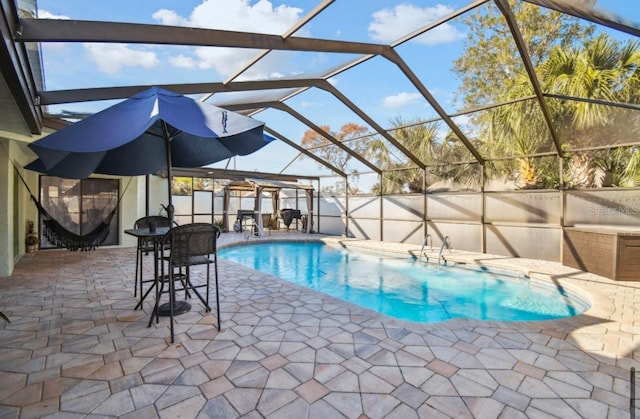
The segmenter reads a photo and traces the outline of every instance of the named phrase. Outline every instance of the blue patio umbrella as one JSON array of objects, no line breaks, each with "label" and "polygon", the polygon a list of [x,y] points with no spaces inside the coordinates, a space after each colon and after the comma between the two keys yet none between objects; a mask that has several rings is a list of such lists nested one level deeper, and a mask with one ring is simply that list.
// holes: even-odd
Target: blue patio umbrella
[{"label": "blue patio umbrella", "polygon": [[263,122],[163,89],[153,87],[30,144],[38,159],[28,165],[28,169],[59,177],[81,179],[93,173],[100,174],[131,176],[155,173],[166,169],[169,180],[169,208],[172,208],[171,195],[172,167],[199,167],[239,155],[247,155],[256,151],[275,139],[263,133]]}]

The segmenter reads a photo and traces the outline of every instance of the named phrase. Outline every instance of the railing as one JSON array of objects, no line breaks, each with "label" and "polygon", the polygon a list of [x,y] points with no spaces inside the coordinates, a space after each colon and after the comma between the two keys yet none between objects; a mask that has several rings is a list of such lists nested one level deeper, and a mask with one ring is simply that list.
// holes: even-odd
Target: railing
[{"label": "railing", "polygon": [[451,248],[451,245],[449,236],[445,236],[443,240],[439,251],[438,260],[438,267],[440,267],[440,262],[442,258],[442,254],[445,247],[445,245],[450,252]]},{"label": "railing", "polygon": [[[419,257],[419,262],[421,261],[422,257],[424,254],[424,249],[428,239],[429,241],[430,250],[433,250],[432,245],[432,238],[430,234],[426,234],[421,247]],[[427,260],[428,262],[428,258],[427,256]]]}]

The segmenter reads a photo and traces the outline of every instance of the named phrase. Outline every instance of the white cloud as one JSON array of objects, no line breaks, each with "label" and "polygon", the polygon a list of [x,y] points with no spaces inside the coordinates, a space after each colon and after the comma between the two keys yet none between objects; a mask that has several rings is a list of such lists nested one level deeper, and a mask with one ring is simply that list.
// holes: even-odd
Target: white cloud
[{"label": "white cloud", "polygon": [[55,19],[68,20],[71,18],[70,17],[63,15],[56,15],[46,10],[42,9],[38,10],[38,18],[45,19]]},{"label": "white cloud", "polygon": [[180,16],[174,11],[166,9],[160,9],[152,15],[153,19],[160,22],[165,25],[174,26],[188,26],[188,20]]},{"label": "white cloud", "polygon": [[243,49],[223,48],[199,47],[194,49],[194,59],[197,63],[198,68],[203,69],[213,69],[223,76],[228,76],[238,68],[240,64],[249,61],[256,53],[255,51],[241,50]]},{"label": "white cloud", "polygon": [[267,0],[260,0],[251,7],[249,0],[234,0],[218,1],[207,0],[195,7],[190,17],[184,21],[190,26],[205,28],[216,28],[226,30],[274,34],[281,34],[285,32],[295,23],[299,20],[302,9],[283,5],[274,8],[271,2]]},{"label": "white cloud", "polygon": [[[399,39],[412,31],[425,26],[453,12],[453,9],[448,6],[439,4],[433,7],[422,8],[409,4],[403,4],[394,7],[393,9],[388,8],[375,12],[372,16],[373,19],[368,28],[371,38],[377,41],[386,43],[390,43]],[[453,42],[463,38],[464,34],[448,23],[444,23],[413,40],[428,45],[433,45]]]},{"label": "white cloud", "polygon": [[[196,6],[189,17],[182,17],[172,10],[162,9],[153,14],[153,18],[162,24],[204,28],[213,28],[225,30],[273,34],[279,35],[284,33],[299,20],[303,9],[282,5],[275,7],[269,0],[260,0],[253,5],[247,0],[228,0],[222,1],[204,0],[200,5]],[[238,64],[246,62],[258,52],[232,48],[195,47],[194,52],[194,59],[200,69],[213,69],[225,77],[230,75],[238,68]],[[261,75],[278,75],[283,65],[267,61],[261,61],[261,66],[252,69],[252,78]],[[183,63],[185,60],[178,60],[171,63]]]},{"label": "white cloud", "polygon": [[120,44],[103,44],[85,43],[83,45],[89,56],[90,60],[97,64],[100,70],[109,74],[115,74],[119,72],[123,66],[135,67],[152,68],[158,65],[159,61],[155,53],[141,50],[135,50],[126,45]]},{"label": "white cloud", "polygon": [[196,62],[193,58],[180,54],[180,55],[172,57],[169,58],[169,62],[174,66],[179,68],[183,68],[192,69],[197,67],[197,63]]},{"label": "white cloud", "polygon": [[421,94],[417,93],[412,93],[402,92],[395,95],[385,97],[383,100],[383,106],[386,108],[399,108],[416,103],[422,98]]}]

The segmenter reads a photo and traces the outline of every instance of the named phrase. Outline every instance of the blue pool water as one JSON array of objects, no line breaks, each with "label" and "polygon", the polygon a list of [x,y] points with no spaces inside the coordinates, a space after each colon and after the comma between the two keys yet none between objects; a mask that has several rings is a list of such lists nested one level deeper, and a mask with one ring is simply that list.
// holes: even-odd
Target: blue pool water
[{"label": "blue pool water", "polygon": [[419,322],[436,322],[459,317],[477,319],[507,321],[526,321],[562,318],[579,314],[589,308],[588,302],[552,284],[511,276],[451,267],[440,268],[409,259],[355,251],[327,245],[320,242],[280,242],[255,244],[224,248],[218,251],[220,257],[310,288],[321,292],[397,318]]}]

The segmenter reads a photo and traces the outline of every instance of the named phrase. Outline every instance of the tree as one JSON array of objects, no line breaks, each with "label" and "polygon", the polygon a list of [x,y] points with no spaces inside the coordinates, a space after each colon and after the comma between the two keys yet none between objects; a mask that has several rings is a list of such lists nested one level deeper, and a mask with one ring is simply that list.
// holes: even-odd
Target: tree
[{"label": "tree", "polygon": [[[306,130],[301,141],[301,145],[339,169],[346,173],[350,171],[349,162],[353,157],[319,133],[314,130]],[[368,128],[354,123],[347,123],[341,127],[340,132],[334,132],[330,130],[329,126],[321,126],[321,129],[348,147],[357,154],[361,154],[365,151],[367,140],[364,136],[368,133]]]},{"label": "tree", "polygon": [[[423,178],[424,174],[422,170],[416,167],[414,163],[408,160],[404,160],[397,157],[401,155],[400,151],[390,147],[379,137],[374,137],[369,143],[365,154],[368,160],[374,163],[384,171],[382,183],[374,185],[372,192],[385,194],[400,193],[404,191],[417,192],[422,192],[424,188]],[[416,120],[412,122],[404,121],[400,116],[390,122],[392,126],[391,133],[397,141],[421,161],[426,162],[432,162],[438,153],[439,147],[437,136],[440,125],[436,123],[423,124]]]},{"label": "tree", "polygon": [[[604,100],[616,103],[631,103],[636,104],[640,102],[640,44],[636,39],[622,44],[604,35],[600,35],[580,48],[554,49],[548,60],[540,67],[546,90],[571,96]],[[637,111],[587,102],[555,101],[552,109],[563,123],[561,127],[562,136],[572,148],[621,144],[636,140],[640,134],[640,116]],[[571,187],[613,186],[635,186],[639,184],[640,163],[637,154],[637,147],[614,147],[577,154],[570,161],[570,172],[580,172],[575,166],[580,166],[584,182],[567,185]],[[601,179],[592,175],[595,169],[601,170]]]},{"label": "tree", "polygon": [[[638,103],[640,96],[638,92],[640,85],[640,45],[636,40],[622,44],[603,34],[579,47],[563,48],[554,48],[549,57],[540,67],[541,78],[545,91],[570,96],[626,103]],[[593,128],[611,126],[611,117],[624,113],[608,107],[587,102],[579,102],[560,108],[553,109],[562,116],[569,116],[572,129],[579,128],[593,133]],[[581,136],[589,135],[585,132],[581,132]]]},{"label": "tree", "polygon": [[[469,27],[464,53],[454,62],[453,71],[461,79],[461,86],[456,95],[465,108],[473,108],[489,104],[499,103],[532,95],[533,91],[521,57],[513,52],[517,50],[512,35],[500,10],[491,3],[487,3],[487,7],[477,8],[471,13],[465,14],[463,20]],[[535,153],[552,143],[538,106],[534,101],[525,101],[498,108],[492,111],[473,114],[469,117],[476,128],[475,145],[482,155],[489,157],[517,156]],[[591,37],[594,31],[594,25],[584,25],[572,17],[524,2],[508,1],[517,21],[532,63],[536,68],[546,61],[553,47],[566,48]],[[494,176],[519,177],[522,187],[538,187],[554,177],[540,174],[539,160],[523,157],[515,161],[505,161],[495,162],[488,167]],[[588,4],[594,4],[596,0],[580,0]]]},{"label": "tree", "polygon": [[[315,130],[307,130],[304,134],[300,144],[308,150],[349,175],[349,191],[353,194],[359,192],[357,185],[359,174],[356,168],[352,170],[349,164],[353,157],[329,140]],[[342,126],[339,132],[335,132],[330,130],[329,126],[321,126],[321,129],[342,143],[349,148],[355,153],[363,156],[367,148],[367,143],[369,139],[367,135],[368,131],[367,127],[352,123],[347,123]],[[322,188],[325,192],[338,193],[336,194],[344,193],[344,184]],[[318,167],[324,167],[320,163]]]},{"label": "tree", "polygon": [[[491,1],[486,7],[480,7],[464,15],[463,21],[468,27],[464,50],[460,57],[454,61],[452,70],[461,79],[461,86],[456,96],[461,99],[465,108],[471,108],[503,101],[515,82],[514,75],[525,72],[520,55],[514,53],[516,49],[513,39],[502,13]],[[594,29],[593,25],[586,26],[570,16],[524,2],[509,0],[528,50],[533,65],[537,66],[546,60],[553,46],[566,48],[592,36]],[[575,0],[594,5],[595,0]]]},{"label": "tree", "polygon": [[[540,64],[538,71],[541,86],[545,92],[574,97],[620,102],[638,103],[640,99],[638,91],[640,60],[640,44],[634,40],[622,45],[604,34],[594,39],[585,40],[584,45],[566,48],[555,46],[546,60]],[[541,160],[526,156],[536,153],[551,143],[550,135],[536,101],[524,101],[496,108],[489,113],[491,118],[484,148],[495,154],[521,156],[517,158],[520,183],[522,188],[543,187],[558,187],[560,180],[557,171],[557,162],[541,166]],[[550,108],[555,129],[562,140],[564,149],[583,148],[608,144],[621,144],[640,135],[640,117],[636,111],[583,101],[565,100],[550,100],[546,102]],[[621,155],[626,149],[620,149],[614,153],[576,153],[573,159],[566,161],[565,171],[570,177],[563,180],[571,187],[595,186],[593,171],[597,165],[603,172],[615,172],[620,184],[629,184],[639,169],[625,166],[638,160]],[[525,73],[516,76],[511,90],[505,99],[514,99],[532,93],[529,81]],[[626,171],[630,179],[623,179],[622,174]]]},{"label": "tree", "polygon": [[177,177],[174,177],[172,183],[172,194],[178,196],[188,196],[192,195],[194,190],[199,191],[212,190],[213,186],[210,178]]},{"label": "tree", "polygon": [[[603,35],[594,38],[594,25],[582,25],[576,19],[523,2],[514,3],[510,1],[543,91],[560,95],[625,103],[639,103],[639,44],[634,41],[622,45]],[[495,161],[489,166],[495,175],[518,179],[520,187],[557,187],[560,183],[557,158],[537,158],[530,155],[553,150],[550,134],[536,99],[514,103],[470,116],[477,128],[475,143],[482,154],[489,157],[516,157],[512,160]],[[531,83],[519,56],[513,54],[513,41],[499,10],[493,7],[485,7],[464,18],[470,28],[465,52],[454,64],[454,70],[463,81],[458,96],[466,106],[472,107],[522,98],[533,94]],[[637,112],[615,107],[581,101],[550,99],[545,102],[550,109],[555,130],[560,139],[563,151],[599,145],[628,143],[630,138],[637,138],[639,123]],[[607,165],[621,174],[613,177],[619,185],[629,185],[640,170],[632,165],[639,159],[631,158],[633,147],[622,147],[615,152],[569,153],[563,161],[565,186],[593,186],[595,181],[594,170]],[[590,5],[594,0],[582,0]]]}]

